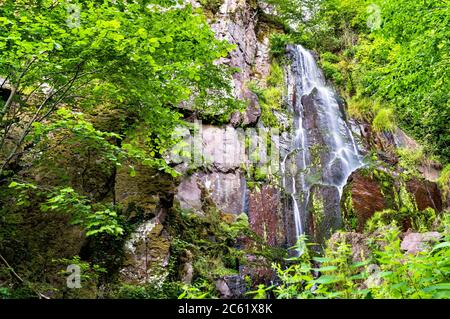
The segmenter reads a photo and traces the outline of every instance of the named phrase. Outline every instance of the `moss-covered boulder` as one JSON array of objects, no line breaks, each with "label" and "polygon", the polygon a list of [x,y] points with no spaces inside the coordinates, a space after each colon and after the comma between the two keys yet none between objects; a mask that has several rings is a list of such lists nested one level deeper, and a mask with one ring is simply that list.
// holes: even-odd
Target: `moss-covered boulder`
[{"label": "moss-covered boulder", "polygon": [[156,215],[160,206],[164,204],[163,202],[169,200],[173,195],[175,187],[175,182],[173,178],[155,169],[144,166],[139,166],[135,167],[135,171],[132,173],[127,165],[123,165],[117,172],[115,180],[115,201],[123,206],[129,218],[140,215],[145,219],[149,219]]},{"label": "moss-covered boulder", "polygon": [[362,168],[352,173],[348,179],[342,195],[340,205],[345,228],[349,230],[353,230],[362,231],[367,221],[378,211],[382,211],[389,208],[397,208],[396,197],[397,198],[394,178],[384,171],[377,169]]}]

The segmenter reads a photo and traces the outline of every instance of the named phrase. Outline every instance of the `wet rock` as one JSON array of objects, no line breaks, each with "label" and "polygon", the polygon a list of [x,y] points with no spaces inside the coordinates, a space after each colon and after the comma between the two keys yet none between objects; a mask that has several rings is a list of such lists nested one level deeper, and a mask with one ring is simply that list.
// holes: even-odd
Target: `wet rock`
[{"label": "wet rock", "polygon": [[416,233],[410,232],[406,233],[401,243],[401,249],[406,251],[407,253],[414,254],[424,251],[429,248],[431,243],[439,241],[442,236],[440,233],[436,232]]},{"label": "wet rock", "polygon": [[341,228],[342,224],[339,201],[340,198],[339,191],[336,186],[320,185],[314,185],[311,189],[307,209],[307,213],[305,221],[306,231],[314,240],[313,241],[318,244],[322,244],[330,237],[332,233]]},{"label": "wet rock", "polygon": [[273,246],[280,245],[285,242],[283,231],[284,229],[283,221],[280,204],[281,203],[280,195],[277,189],[269,185],[264,185],[259,189],[255,189],[250,192],[249,199],[249,212],[248,212],[251,229],[267,242],[268,244]]},{"label": "wet rock", "polygon": [[407,190],[412,193],[416,201],[417,207],[420,211],[424,210],[429,207],[433,209],[438,212],[441,212],[443,208],[442,200],[440,191],[437,184],[433,182],[426,180],[421,180],[417,178],[414,178],[406,183]]},{"label": "wet rock", "polygon": [[324,180],[334,185],[338,185],[342,183],[340,182],[346,178],[345,171],[345,164],[342,158],[336,158],[330,162],[328,166],[330,167],[325,171],[324,172]]}]

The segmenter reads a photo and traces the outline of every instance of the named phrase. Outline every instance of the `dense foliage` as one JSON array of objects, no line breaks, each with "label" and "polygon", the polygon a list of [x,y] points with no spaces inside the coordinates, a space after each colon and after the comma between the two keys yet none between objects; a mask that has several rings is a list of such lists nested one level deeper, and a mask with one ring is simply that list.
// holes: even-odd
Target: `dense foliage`
[{"label": "dense foliage", "polygon": [[[27,247],[33,222],[53,216],[55,224],[50,223],[41,231],[43,239],[47,231],[54,232],[59,222],[79,225],[86,230],[87,237],[120,236],[124,234],[122,212],[123,207],[116,206],[114,188],[115,175],[122,166],[128,166],[130,176],[136,176],[135,168],[139,164],[176,175],[163,159],[164,154],[176,141],[172,134],[176,126],[183,125],[183,114],[195,113],[197,118],[205,118],[219,122],[226,120],[241,104],[231,97],[230,76],[235,70],[214,62],[228,54],[233,47],[227,42],[216,39],[202,11],[176,1],[142,0],[127,2],[93,1],[7,0],[0,3],[0,187],[0,251],[16,263],[25,263],[38,258],[49,258],[28,255],[39,253]],[[9,247],[23,245],[25,251],[9,251]],[[95,180],[105,180],[104,185],[95,185]],[[2,256],[7,272],[10,267]],[[32,278],[39,275],[35,269]],[[16,276],[19,283],[25,280]],[[69,216],[59,218],[58,214]]]},{"label": "dense foliage", "polygon": [[[278,265],[274,266],[282,283],[269,289],[273,289],[276,297],[281,299],[298,298],[304,299],[313,298],[361,298],[365,299],[378,298],[386,299],[399,298],[450,298],[450,268],[449,215],[446,215],[440,226],[444,234],[443,242],[432,243],[429,248],[415,254],[405,253],[401,248],[400,229],[394,224],[388,225],[379,223],[375,232],[368,234],[366,244],[366,250],[351,244],[347,239],[350,234],[346,233],[338,233],[329,242],[322,257],[313,257],[308,249],[305,238],[301,238],[297,246],[298,256],[291,259],[291,264],[288,268]],[[265,297],[267,289],[262,289],[256,297]]]}]

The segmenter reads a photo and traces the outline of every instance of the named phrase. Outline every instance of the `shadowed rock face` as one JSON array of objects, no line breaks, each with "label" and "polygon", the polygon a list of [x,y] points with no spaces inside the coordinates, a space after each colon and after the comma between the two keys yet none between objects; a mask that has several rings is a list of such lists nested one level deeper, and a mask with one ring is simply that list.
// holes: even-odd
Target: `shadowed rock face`
[{"label": "shadowed rock face", "polygon": [[443,206],[440,192],[437,184],[426,180],[421,180],[414,178],[407,182],[406,185],[408,191],[413,194],[417,205],[417,208],[422,211],[429,207],[433,209],[438,212],[442,212]]},{"label": "shadowed rock face", "polygon": [[307,207],[307,212],[305,222],[307,228],[306,231],[313,238],[313,242],[320,244],[324,243],[331,235],[335,231],[342,227],[342,221],[340,211],[340,196],[338,188],[336,186],[324,185],[313,185],[311,189]]}]

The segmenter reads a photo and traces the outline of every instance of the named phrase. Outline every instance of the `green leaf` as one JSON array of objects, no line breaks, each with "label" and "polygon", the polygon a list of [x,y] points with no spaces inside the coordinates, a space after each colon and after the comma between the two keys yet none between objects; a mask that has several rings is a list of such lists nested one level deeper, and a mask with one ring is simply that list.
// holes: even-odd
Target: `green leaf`
[{"label": "green leaf", "polygon": [[339,281],[338,277],[336,276],[323,275],[313,281],[318,284],[323,284],[325,285],[335,283]]},{"label": "green leaf", "polygon": [[334,266],[323,266],[325,267],[316,268],[312,269],[316,271],[323,272],[334,271],[338,269],[338,267]]}]

